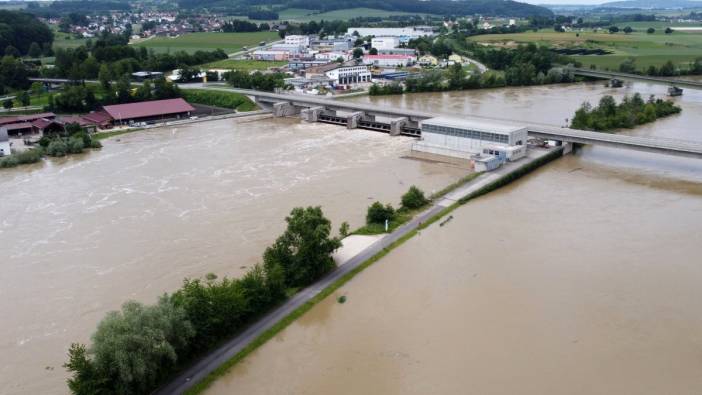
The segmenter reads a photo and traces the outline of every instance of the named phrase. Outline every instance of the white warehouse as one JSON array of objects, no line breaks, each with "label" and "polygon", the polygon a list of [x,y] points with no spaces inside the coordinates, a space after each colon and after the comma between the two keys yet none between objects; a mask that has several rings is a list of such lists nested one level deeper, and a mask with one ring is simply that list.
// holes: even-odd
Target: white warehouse
[{"label": "white warehouse", "polygon": [[378,50],[386,50],[393,49],[399,47],[400,43],[399,37],[391,36],[382,36],[380,37],[373,37],[371,40],[371,44],[372,48],[376,48]]},{"label": "white warehouse", "polygon": [[493,155],[502,161],[516,160],[526,155],[527,133],[528,128],[497,123],[446,117],[436,117],[419,122],[422,135],[422,139],[413,146],[412,150],[433,154],[465,159],[471,159],[483,154]]},{"label": "white warehouse", "polygon": [[351,84],[371,82],[372,76],[367,67],[365,66],[341,66],[325,73],[326,76],[333,81],[334,85],[347,85]]},{"label": "white warehouse", "polygon": [[311,46],[310,45],[310,41],[309,36],[305,35],[289,35],[284,37],[284,43],[287,45],[307,47]]}]

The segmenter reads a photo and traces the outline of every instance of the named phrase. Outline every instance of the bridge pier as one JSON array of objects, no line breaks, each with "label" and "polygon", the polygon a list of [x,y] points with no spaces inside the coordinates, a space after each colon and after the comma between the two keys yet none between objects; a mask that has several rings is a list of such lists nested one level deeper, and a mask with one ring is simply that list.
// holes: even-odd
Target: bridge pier
[{"label": "bridge pier", "polygon": [[406,117],[398,117],[400,118],[395,118],[390,120],[390,135],[392,136],[396,136],[401,134],[402,130],[403,127],[409,123],[409,119]]},{"label": "bridge pier", "polygon": [[562,143],[563,148],[562,155],[564,156],[573,153],[574,151],[573,143],[569,142],[564,142],[565,143]]},{"label": "bridge pier", "polygon": [[347,116],[347,128],[350,129],[354,129],[358,127],[358,124],[360,120],[364,117],[364,113],[362,112],[353,112]]},{"label": "bridge pier", "polygon": [[273,104],[273,115],[276,117],[282,117],[294,115],[300,113],[300,108],[293,105],[292,103],[286,101],[284,102],[277,102]]},{"label": "bridge pier", "polygon": [[301,120],[312,123],[313,122],[317,122],[319,119],[319,115],[323,113],[325,107],[317,106],[318,107],[313,107],[302,109],[300,112]]}]

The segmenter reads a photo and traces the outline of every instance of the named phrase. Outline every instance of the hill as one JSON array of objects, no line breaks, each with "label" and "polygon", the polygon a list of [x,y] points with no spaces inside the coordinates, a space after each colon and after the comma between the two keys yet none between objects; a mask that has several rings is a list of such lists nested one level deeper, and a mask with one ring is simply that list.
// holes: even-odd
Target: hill
[{"label": "hill", "polygon": [[281,10],[289,8],[299,8],[324,12],[344,9],[359,8],[367,8],[390,11],[399,11],[413,13],[448,15],[472,15],[525,17],[534,16],[552,16],[553,14],[549,9],[539,6],[517,2],[512,0],[460,0],[456,1],[448,0],[258,0],[254,1],[246,0],[178,0],[180,7],[190,9],[206,8],[214,10],[223,10],[243,12],[255,9],[266,9]]},{"label": "hill", "polygon": [[690,0],[626,0],[624,1],[617,1],[601,4],[600,7],[607,8],[625,8],[648,9],[684,9],[702,8],[702,1]]}]

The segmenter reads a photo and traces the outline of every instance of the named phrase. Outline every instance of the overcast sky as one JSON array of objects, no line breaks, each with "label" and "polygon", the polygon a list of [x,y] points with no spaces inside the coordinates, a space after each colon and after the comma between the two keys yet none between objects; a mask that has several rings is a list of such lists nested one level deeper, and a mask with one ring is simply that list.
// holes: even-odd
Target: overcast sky
[{"label": "overcast sky", "polygon": [[606,2],[606,0],[516,0],[522,2],[534,4],[600,4]]}]

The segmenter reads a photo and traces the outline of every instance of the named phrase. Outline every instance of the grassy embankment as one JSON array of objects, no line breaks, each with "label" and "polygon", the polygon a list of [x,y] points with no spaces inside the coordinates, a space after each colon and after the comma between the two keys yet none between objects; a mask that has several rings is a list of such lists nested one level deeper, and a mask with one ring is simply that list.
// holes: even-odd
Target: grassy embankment
[{"label": "grassy embankment", "polygon": [[[594,65],[599,69],[617,69],[622,62],[629,58],[635,58],[637,66],[641,71],[652,65],[659,68],[669,60],[679,66],[687,66],[698,57],[702,56],[702,32],[693,33],[677,32],[670,34],[663,33],[667,25],[655,22],[624,23],[622,26],[632,26],[636,31],[628,35],[622,32],[614,34],[602,31],[596,33],[592,31],[558,33],[550,29],[544,29],[537,32],[530,32],[510,34],[490,34],[470,37],[469,40],[498,46],[513,46],[519,43],[532,43],[549,45],[555,48],[575,48],[602,49],[612,52],[608,55],[581,55],[572,57],[582,63],[585,68]],[[649,26],[654,28],[657,32],[649,34],[645,31]]]},{"label": "grassy embankment", "polygon": [[280,39],[277,32],[256,32],[234,33],[204,32],[202,33],[191,33],[172,38],[168,37],[156,37],[133,44],[133,45],[146,47],[160,53],[169,52],[184,51],[189,53],[193,53],[199,50],[211,51],[220,48],[229,53],[240,51],[245,46],[250,47],[256,45],[261,41],[271,42]]},{"label": "grassy embankment", "polygon": [[182,89],[181,92],[184,99],[191,103],[227,108],[236,110],[240,112],[252,111],[257,109],[257,105],[247,97],[239,93],[198,89]]},{"label": "grassy embankment", "polygon": [[[378,261],[421,231],[462,205],[476,198],[484,195],[516,180],[536,169],[560,157],[563,149],[555,149],[554,151],[532,162],[527,163],[509,174],[502,177],[474,192],[452,205],[443,210],[416,229],[411,231],[345,275],[267,330],[233,357],[220,366],[201,381],[194,385],[186,394],[191,395],[200,394],[213,384],[217,379],[227,373],[229,369],[241,361],[252,352],[275,336],[321,301],[348,282],[358,274]],[[462,180],[446,188],[447,193],[462,185]],[[467,180],[469,181],[478,176],[477,174]]]}]

